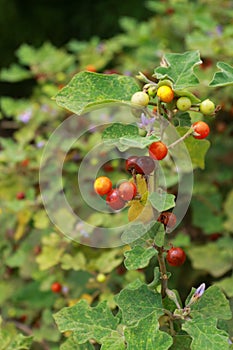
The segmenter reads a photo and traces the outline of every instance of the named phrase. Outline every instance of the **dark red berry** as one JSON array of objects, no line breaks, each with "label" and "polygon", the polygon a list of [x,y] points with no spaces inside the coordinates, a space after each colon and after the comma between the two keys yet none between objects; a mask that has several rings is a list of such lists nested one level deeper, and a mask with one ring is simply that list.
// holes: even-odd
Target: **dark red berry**
[{"label": "dark red berry", "polygon": [[130,172],[131,173],[134,168],[135,170],[136,162],[137,158],[138,160],[138,156],[133,156],[129,157],[126,161],[125,166],[126,171]]},{"label": "dark red berry", "polygon": [[52,292],[56,293],[60,293],[62,289],[62,285],[58,282],[54,282],[51,286],[51,288]]},{"label": "dark red berry", "polygon": [[186,255],[182,248],[176,247],[174,247],[169,250],[168,250],[167,254],[166,259],[169,265],[174,266],[180,266],[184,263],[186,259]]},{"label": "dark red berry", "polygon": [[175,214],[174,214],[170,212],[164,212],[162,213],[161,213],[157,220],[158,221],[165,225],[166,227],[171,229],[172,228],[176,225],[176,218]]},{"label": "dark red berry", "polygon": [[106,198],[106,202],[113,210],[117,210],[122,209],[125,205],[125,201],[120,197],[119,190],[117,189],[113,189],[108,193]]},{"label": "dark red berry", "polygon": [[155,167],[155,163],[153,159],[151,157],[147,156],[141,156],[143,157],[138,157],[136,161],[135,169],[136,173],[144,175],[148,175],[152,173],[154,171]]},{"label": "dark red berry", "polygon": [[125,201],[129,201],[133,199],[135,196],[137,192],[137,188],[135,184],[131,182],[127,181],[122,183],[121,183],[119,187],[119,194],[121,198]]}]

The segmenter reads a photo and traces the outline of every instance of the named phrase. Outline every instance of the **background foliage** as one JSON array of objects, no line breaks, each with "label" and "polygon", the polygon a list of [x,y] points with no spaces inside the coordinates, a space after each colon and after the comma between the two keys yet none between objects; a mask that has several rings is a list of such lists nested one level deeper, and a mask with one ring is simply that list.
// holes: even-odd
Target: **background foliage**
[{"label": "background foliage", "polygon": [[[215,69],[217,60],[233,65],[233,41],[232,36],[233,7],[231,1],[223,0],[220,7],[218,1],[169,1],[147,1],[148,18],[144,21],[124,17],[119,20],[122,33],[111,36],[105,26],[100,38],[96,36],[87,41],[73,40],[68,41],[67,34],[61,39],[60,30],[56,33],[58,39],[53,39],[56,44],[63,44],[62,48],[55,47],[48,41],[42,44],[42,32],[39,33],[34,46],[24,37],[27,42],[16,50],[16,61],[11,65],[2,69],[0,75],[5,90],[1,99],[0,142],[0,209],[1,227],[0,304],[3,321],[0,336],[2,349],[27,349],[33,340],[33,349],[58,349],[64,339],[57,330],[52,315],[63,307],[74,305],[81,299],[94,306],[97,301],[107,300],[108,306],[115,308],[114,295],[131,282],[138,278],[142,281],[150,281],[154,278],[152,264],[144,270],[126,271],[122,261],[125,248],[96,250],[67,240],[50,222],[43,207],[38,185],[38,173],[43,147],[53,131],[69,114],[51,99],[77,72],[94,68],[99,72],[124,74],[134,76],[139,70],[150,76],[165,52],[182,52],[195,49],[200,51],[203,64],[196,72],[203,83],[200,90],[193,92],[202,98],[209,97],[222,107],[215,120],[207,118],[211,129],[211,146],[205,159],[205,170],[196,169],[192,203],[185,218],[172,236],[172,244],[182,246],[189,257],[182,268],[171,268],[170,288],[178,288],[184,301],[192,287],[204,281],[209,285],[217,285],[222,289],[232,304],[233,293],[232,262],[233,251],[232,236],[233,219],[232,162],[232,134],[233,128],[232,87],[206,89]],[[101,136],[97,131],[80,144],[75,144],[65,161],[66,191],[68,196],[75,184],[74,178],[78,170],[82,158]],[[119,160],[103,168],[103,174],[111,173],[111,178],[118,179],[125,177],[123,166]],[[51,291],[51,284],[58,280],[63,286],[62,292],[56,294]],[[85,207],[77,194],[75,209],[85,212]],[[108,225],[106,218],[93,214],[88,220],[103,222]],[[19,5],[17,1],[4,4],[11,8],[12,17]],[[106,274],[106,280],[102,283],[97,280],[98,273]],[[170,191],[176,193],[176,185],[171,177],[170,182]],[[17,200],[18,192],[25,193],[25,199]],[[89,240],[83,232],[83,244]],[[229,322],[230,337],[233,328]],[[76,13],[71,22],[76,23]],[[66,18],[61,17],[60,21],[65,22]],[[86,349],[94,347],[86,345]]]}]

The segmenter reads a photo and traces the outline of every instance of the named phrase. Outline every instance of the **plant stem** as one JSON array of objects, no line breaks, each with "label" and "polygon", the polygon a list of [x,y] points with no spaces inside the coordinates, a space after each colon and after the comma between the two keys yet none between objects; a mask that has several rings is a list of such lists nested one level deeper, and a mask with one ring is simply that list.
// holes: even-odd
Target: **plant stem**
[{"label": "plant stem", "polygon": [[167,281],[168,280],[166,267],[164,255],[163,253],[164,253],[163,247],[156,247],[156,248],[158,252],[158,259],[161,276],[161,292],[162,298],[164,298],[166,297]]},{"label": "plant stem", "polygon": [[172,148],[184,140],[192,134],[194,130],[193,130],[192,126],[184,135],[177,140],[171,144],[167,146],[168,149]]}]

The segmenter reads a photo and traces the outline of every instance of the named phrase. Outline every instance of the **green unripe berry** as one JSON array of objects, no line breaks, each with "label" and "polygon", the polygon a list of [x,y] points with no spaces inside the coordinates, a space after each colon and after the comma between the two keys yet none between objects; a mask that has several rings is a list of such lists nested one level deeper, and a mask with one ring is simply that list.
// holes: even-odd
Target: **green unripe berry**
[{"label": "green unripe berry", "polygon": [[137,105],[142,106],[144,107],[148,105],[149,101],[149,97],[147,93],[140,91],[135,93],[134,93],[131,99],[131,103]]},{"label": "green unripe berry", "polygon": [[186,111],[190,108],[192,104],[190,99],[187,97],[183,96],[179,98],[176,103],[177,107],[180,111]]},{"label": "green unripe berry", "polygon": [[153,98],[154,97],[155,97],[157,90],[155,86],[152,86],[148,88],[148,92],[147,90],[149,96]]},{"label": "green unripe berry", "polygon": [[96,278],[96,280],[100,283],[101,283],[105,282],[106,278],[106,277],[103,273],[99,273]]},{"label": "green unripe berry", "polygon": [[205,115],[210,115],[214,113],[215,109],[215,105],[211,100],[207,99],[203,101],[202,101],[200,105],[200,109],[201,113],[203,113]]}]

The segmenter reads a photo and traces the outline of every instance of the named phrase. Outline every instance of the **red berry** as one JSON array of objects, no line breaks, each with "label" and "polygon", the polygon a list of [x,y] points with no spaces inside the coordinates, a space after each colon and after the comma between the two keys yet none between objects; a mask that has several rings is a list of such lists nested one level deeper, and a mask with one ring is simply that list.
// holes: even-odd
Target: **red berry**
[{"label": "red berry", "polygon": [[150,157],[157,160],[161,160],[166,157],[166,156],[168,152],[167,146],[162,142],[160,141],[156,142],[153,142],[149,147],[149,153]]},{"label": "red berry", "polygon": [[169,265],[174,266],[180,266],[184,263],[186,259],[186,255],[182,248],[176,247],[174,247],[169,250],[168,250],[167,254],[166,259],[169,264]]},{"label": "red berry", "polygon": [[51,288],[52,292],[57,293],[61,292],[62,288],[62,285],[58,282],[54,282],[51,286]]},{"label": "red berry", "polygon": [[22,167],[27,167],[29,164],[30,160],[28,159],[23,159],[25,160],[21,161],[21,163],[20,163]]},{"label": "red berry", "polygon": [[193,133],[194,138],[198,139],[202,139],[206,138],[209,134],[210,130],[209,125],[202,121],[199,121],[194,123],[193,122],[192,127],[194,131],[194,135]]},{"label": "red berry", "polygon": [[152,158],[151,158],[147,156],[142,156],[137,158],[135,167],[136,173],[144,175],[144,174],[147,175],[151,174],[154,171],[155,167],[155,163]]},{"label": "red berry", "polygon": [[91,64],[90,64],[86,66],[85,69],[86,71],[93,72],[97,72],[97,70],[95,66]]},{"label": "red berry", "polygon": [[135,184],[131,182],[127,181],[122,183],[121,183],[119,187],[119,194],[121,198],[125,201],[129,201],[133,199],[135,196],[137,192],[137,188]]},{"label": "red berry", "polygon": [[135,169],[136,164],[136,160],[139,158],[136,156],[132,156],[130,157],[126,160],[125,167],[126,171],[130,172],[131,173],[133,169]]},{"label": "red berry", "polygon": [[22,200],[25,199],[25,193],[23,192],[18,192],[16,196],[16,197],[18,200]]},{"label": "red berry", "polygon": [[120,197],[119,190],[117,189],[113,189],[112,191],[108,193],[106,198],[106,202],[113,210],[117,210],[122,209],[125,205],[125,201]]},{"label": "red berry", "polygon": [[98,178],[97,178],[94,183],[94,189],[96,193],[100,195],[104,195],[110,192],[112,188],[112,184],[111,180],[108,177],[102,176]]},{"label": "red berry", "polygon": [[172,228],[176,225],[176,218],[175,214],[174,214],[170,212],[164,212],[162,213],[161,213],[157,220],[158,221],[162,223],[167,227],[171,229]]}]

